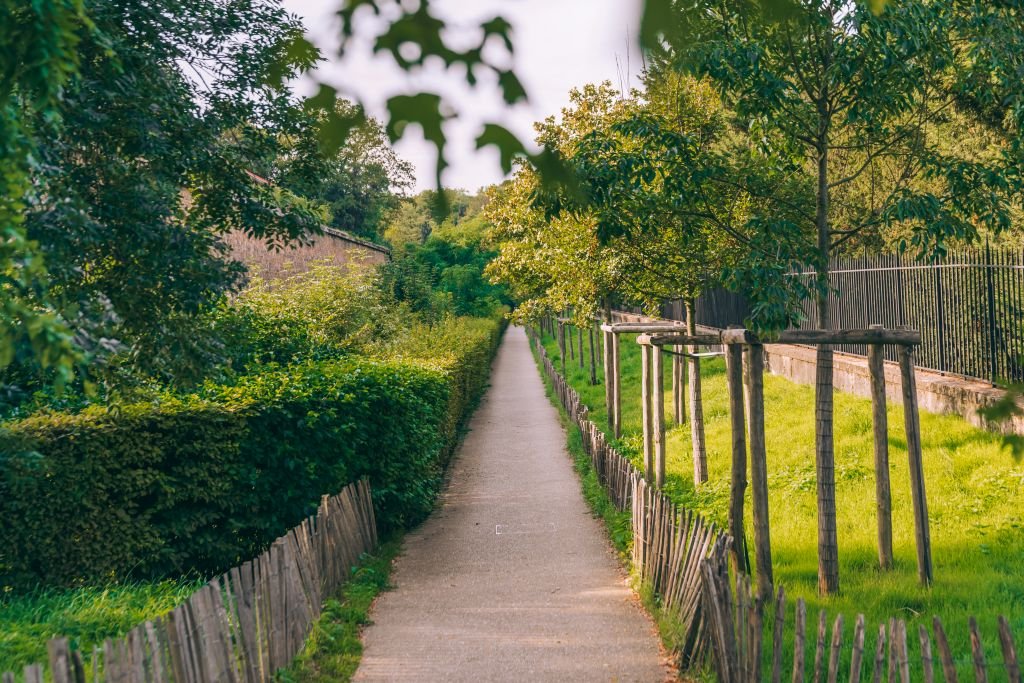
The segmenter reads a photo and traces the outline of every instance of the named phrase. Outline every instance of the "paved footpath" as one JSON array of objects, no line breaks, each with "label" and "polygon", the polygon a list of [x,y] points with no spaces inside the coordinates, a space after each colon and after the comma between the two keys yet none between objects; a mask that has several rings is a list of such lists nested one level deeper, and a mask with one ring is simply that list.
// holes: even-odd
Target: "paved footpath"
[{"label": "paved footpath", "polygon": [[370,613],[373,624],[364,631],[365,649],[356,681],[664,681],[670,673],[663,662],[654,625],[635,599],[607,539],[601,520],[591,517],[565,447],[566,435],[547,397],[522,328],[509,328],[493,367],[492,384],[470,424],[470,431],[451,466],[451,477],[438,510],[419,528],[408,534],[391,577],[396,589],[383,593]]}]

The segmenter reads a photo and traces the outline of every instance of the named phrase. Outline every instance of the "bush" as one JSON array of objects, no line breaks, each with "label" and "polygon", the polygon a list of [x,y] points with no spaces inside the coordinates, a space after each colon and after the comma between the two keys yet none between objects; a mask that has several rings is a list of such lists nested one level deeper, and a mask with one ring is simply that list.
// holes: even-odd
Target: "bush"
[{"label": "bush", "polygon": [[401,354],[380,362],[361,358],[307,362],[242,377],[232,386],[208,385],[195,395],[127,406],[114,413],[93,407],[77,414],[41,414],[7,425],[0,440],[0,586],[25,586],[37,583],[71,585],[96,580],[160,576],[194,570],[209,575],[257,554],[268,542],[312,512],[320,498],[363,476],[370,477],[379,524],[386,529],[418,522],[429,513],[440,484],[443,464],[455,441],[458,425],[483,387],[501,326],[496,322],[453,319],[430,328],[419,328]]}]

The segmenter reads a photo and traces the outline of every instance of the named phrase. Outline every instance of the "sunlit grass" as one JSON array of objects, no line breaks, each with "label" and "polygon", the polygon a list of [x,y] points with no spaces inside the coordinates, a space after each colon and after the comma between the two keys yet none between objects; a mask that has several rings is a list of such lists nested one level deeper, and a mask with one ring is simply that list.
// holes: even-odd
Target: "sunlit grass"
[{"label": "sunlit grass", "polygon": [[[788,595],[808,602],[808,624],[816,624],[818,609],[829,611],[829,629],[836,613],[844,613],[848,640],[857,614],[865,613],[870,644],[880,622],[892,617],[907,619],[913,653],[917,653],[917,623],[929,624],[933,615],[941,616],[960,666],[969,667],[968,615],[978,617],[990,665],[997,671],[1002,662],[995,620],[1000,613],[1009,619],[1020,648],[1024,641],[1024,467],[1002,448],[999,436],[975,428],[958,416],[920,415],[935,573],[935,585],[928,590],[917,583],[913,522],[902,407],[889,405],[889,420],[895,568],[886,574],[877,569],[871,401],[837,392],[835,402],[837,520],[840,560],[840,595],[826,598],[817,596],[817,574],[813,388],[768,375],[765,381],[771,536],[776,583],[785,586]],[[731,455],[724,363],[718,359],[703,361],[703,391],[710,481],[694,490],[688,425],[667,428],[667,494],[721,524],[726,521]],[[623,436],[619,444],[624,454],[641,463],[639,353],[633,337],[623,337],[621,345]],[[569,362],[569,380],[589,407],[594,422],[605,429],[604,386],[590,386],[588,372]],[[557,344],[548,337],[545,348],[557,360]],[[666,401],[671,386],[666,362]],[[748,487],[747,524],[751,536]]]},{"label": "sunlit grass", "polygon": [[198,579],[180,579],[61,590],[45,590],[24,594],[12,594],[0,597],[0,671],[20,671],[27,664],[44,663],[47,657],[46,644],[49,639],[60,636],[68,637],[73,647],[83,650],[87,663],[93,647],[101,644],[104,639],[122,636],[139,624],[166,613],[183,602],[205,582]]}]

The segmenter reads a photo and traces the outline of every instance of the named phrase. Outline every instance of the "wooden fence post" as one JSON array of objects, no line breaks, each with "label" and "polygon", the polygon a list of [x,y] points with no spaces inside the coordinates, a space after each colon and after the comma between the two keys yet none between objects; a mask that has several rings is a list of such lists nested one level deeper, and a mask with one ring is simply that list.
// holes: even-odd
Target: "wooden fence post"
[{"label": "wooden fence post", "polygon": [[745,537],[744,519],[747,461],[746,434],[743,382],[743,346],[736,344],[725,345],[729,402],[729,410],[732,440],[732,460],[728,528],[733,540],[731,551],[735,569],[749,574],[750,569]]},{"label": "wooden fence post", "polygon": [[746,397],[747,403],[746,407],[751,466],[752,506],[758,595],[766,605],[771,600],[774,590],[770,540],[764,412],[763,374],[764,370],[764,350],[761,344],[748,344],[745,348],[745,371],[747,388]]},{"label": "wooden fence post", "polygon": [[915,526],[919,580],[925,585],[930,585],[933,578],[933,572],[928,515],[920,435],[920,422],[912,348],[902,344],[899,349],[905,424]]},{"label": "wooden fence post", "polygon": [[652,406],[654,465],[654,481],[658,489],[664,487],[665,473],[665,418],[664,401],[665,397],[663,371],[663,358],[661,346],[644,346],[650,348],[652,356],[653,391],[651,400]]},{"label": "wooden fence post", "polygon": [[[876,343],[868,346],[868,364],[871,384],[872,416],[874,435],[874,455],[876,486],[876,509],[878,532],[878,553],[880,569],[887,570],[891,568],[893,563],[891,503],[886,398],[883,347]],[[882,328],[879,324],[871,328]]]},{"label": "wooden fence post", "polygon": [[644,344],[640,346],[641,352],[641,397],[642,419],[644,475],[648,481],[653,481],[654,467],[654,458],[652,402],[651,358],[652,348],[649,344]]}]

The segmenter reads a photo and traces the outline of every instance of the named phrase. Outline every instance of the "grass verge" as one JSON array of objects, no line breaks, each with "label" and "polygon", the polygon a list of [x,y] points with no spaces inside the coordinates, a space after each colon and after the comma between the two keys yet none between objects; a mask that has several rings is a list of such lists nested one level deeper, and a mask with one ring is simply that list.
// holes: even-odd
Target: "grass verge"
[{"label": "grass verge", "polygon": [[325,602],[321,616],[315,623],[303,649],[288,668],[280,670],[275,678],[282,683],[300,683],[325,680],[343,682],[351,680],[359,665],[363,649],[360,634],[362,628],[370,623],[369,614],[372,603],[381,592],[390,588],[389,580],[393,561],[401,548],[401,536],[395,536],[381,545],[371,554],[366,554],[348,582],[342,587],[338,594]]},{"label": "grass verge", "polygon": [[[1005,614],[1018,640],[1024,637],[1024,584],[1020,569],[1024,564],[1024,464],[1014,460],[996,435],[974,427],[958,416],[921,413],[921,427],[936,581],[930,589],[917,583],[910,488],[901,406],[890,404],[888,416],[896,568],[886,573],[877,569],[871,405],[870,400],[836,392],[835,402],[836,482],[841,594],[827,597],[817,595],[817,568],[813,388],[770,375],[765,378],[770,521],[775,579],[793,600],[800,596],[808,603],[808,620],[821,609],[846,615],[846,640],[850,639],[855,615],[863,612],[869,625],[895,617],[906,619],[911,633],[937,615],[942,618],[960,669],[971,670],[967,616],[977,616],[989,664],[1001,662],[995,617]],[[689,425],[668,425],[666,493],[674,500],[720,524],[726,522],[731,454],[727,391],[723,363],[716,359],[702,363],[703,392],[710,480],[698,489],[693,488]],[[640,353],[631,336],[624,336],[621,342],[623,436],[615,445],[638,465],[642,446],[640,403]],[[591,420],[605,428],[604,385],[590,386],[588,373],[569,360],[566,377],[591,411]],[[548,355],[557,363],[558,345],[550,336],[544,340]],[[752,536],[748,487],[748,538]]]},{"label": "grass verge", "polygon": [[138,624],[168,612],[182,602],[205,582],[200,578],[139,582],[61,590],[42,590],[20,594],[11,593],[0,598],[0,672],[21,670],[25,665],[45,662],[47,658],[46,644],[49,639],[59,636],[69,637],[73,646],[87,653],[108,638],[121,637]]}]

